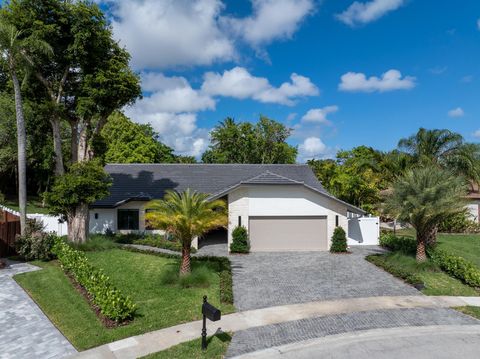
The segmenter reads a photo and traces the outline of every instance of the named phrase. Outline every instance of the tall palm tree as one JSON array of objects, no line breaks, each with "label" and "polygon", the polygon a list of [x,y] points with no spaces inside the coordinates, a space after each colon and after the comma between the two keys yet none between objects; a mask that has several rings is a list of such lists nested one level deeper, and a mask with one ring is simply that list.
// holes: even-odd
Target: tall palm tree
[{"label": "tall palm tree", "polygon": [[168,190],[163,200],[156,200],[152,201],[147,205],[150,210],[146,215],[146,219],[152,227],[163,229],[182,243],[182,260],[180,271],[181,276],[191,273],[190,259],[191,243],[195,237],[199,237],[211,230],[222,227],[226,228],[228,222],[225,202],[221,200],[211,201],[207,201],[208,195],[187,189],[185,192],[179,193]]},{"label": "tall palm tree", "polygon": [[417,243],[416,258],[418,262],[426,261],[426,245],[435,243],[438,225],[447,218],[464,210],[463,198],[466,193],[466,183],[465,179],[437,166],[430,165],[407,171],[405,175],[394,182],[392,194],[387,199],[385,206],[386,212],[405,222],[410,224],[416,229]]},{"label": "tall palm tree", "polygon": [[420,128],[417,133],[407,138],[401,139],[399,142],[398,147],[413,156],[413,157],[417,163],[431,163],[444,164],[448,157],[458,151],[463,144],[463,138],[460,134],[444,129],[437,129],[429,130],[424,128]]},{"label": "tall palm tree", "polygon": [[27,70],[31,61],[31,54],[37,51],[47,54],[51,54],[51,48],[47,43],[32,36],[24,37],[22,31],[17,30],[15,26],[7,22],[4,18],[0,18],[0,50],[4,64],[8,71],[13,84],[16,114],[18,159],[18,190],[21,233],[24,236],[26,225],[26,206],[27,202],[26,183],[26,131],[20,82],[18,78],[19,71],[23,70]]}]

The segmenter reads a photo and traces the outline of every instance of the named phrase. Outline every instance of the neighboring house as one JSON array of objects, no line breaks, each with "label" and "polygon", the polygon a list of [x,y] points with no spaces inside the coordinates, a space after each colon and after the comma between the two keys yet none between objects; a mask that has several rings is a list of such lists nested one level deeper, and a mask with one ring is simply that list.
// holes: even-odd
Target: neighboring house
[{"label": "neighboring house", "polygon": [[480,196],[479,185],[475,183],[472,183],[468,194],[466,197],[467,201],[467,206],[471,219],[478,223],[480,223]]},{"label": "neighboring house", "polygon": [[114,178],[110,196],[95,203],[90,209],[90,231],[98,233],[109,229],[114,232],[147,231],[154,229],[146,227],[144,217],[148,209],[147,202],[153,199],[161,199],[167,190],[183,191],[189,188],[196,191],[209,194],[211,199],[224,199],[228,204],[228,229],[224,234],[225,241],[231,242],[233,229],[241,224],[248,229],[252,251],[329,250],[331,237],[336,226],[342,226],[348,234],[348,218],[364,215],[364,211],[340,200],[327,192],[307,165],[205,164],[109,164],[104,169]]}]

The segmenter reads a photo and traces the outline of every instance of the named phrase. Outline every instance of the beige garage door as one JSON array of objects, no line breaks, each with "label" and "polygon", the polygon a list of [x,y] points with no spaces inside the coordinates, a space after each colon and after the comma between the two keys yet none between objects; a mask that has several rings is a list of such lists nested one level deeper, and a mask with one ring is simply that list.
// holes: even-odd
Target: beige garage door
[{"label": "beige garage door", "polygon": [[328,250],[327,229],[327,217],[249,217],[249,234],[252,251],[296,251],[319,250]]}]

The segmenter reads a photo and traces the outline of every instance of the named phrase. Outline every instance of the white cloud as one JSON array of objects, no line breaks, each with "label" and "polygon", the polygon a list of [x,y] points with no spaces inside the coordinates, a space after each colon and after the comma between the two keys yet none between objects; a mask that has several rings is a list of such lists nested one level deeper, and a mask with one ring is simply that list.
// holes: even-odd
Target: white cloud
[{"label": "white cloud", "polygon": [[358,25],[366,24],[376,20],[388,13],[397,9],[403,5],[407,0],[372,0],[368,2],[360,2],[356,1],[352,4],[343,12],[335,16],[344,23],[352,27]]},{"label": "white cloud", "polygon": [[405,90],[410,89],[416,86],[415,77],[407,76],[403,77],[399,70],[392,69],[382,74],[381,78],[374,76],[367,78],[365,74],[361,73],[349,72],[341,76],[341,82],[339,85],[339,89],[343,91],[360,92],[384,92],[396,90]]},{"label": "white cloud", "polygon": [[435,66],[437,67],[430,68],[429,71],[431,74],[436,75],[440,75],[447,71],[448,67],[446,66]]},{"label": "white cloud", "polygon": [[461,79],[461,82],[466,83],[471,83],[473,81],[474,77],[471,75],[465,75],[467,76],[463,76]]},{"label": "white cloud", "polygon": [[462,117],[465,115],[464,110],[460,107],[458,107],[449,111],[448,112],[448,116],[453,118],[457,118]]},{"label": "white cloud", "polygon": [[473,133],[473,136],[476,138],[480,138],[480,129],[476,131]]},{"label": "white cloud", "polygon": [[480,30],[480,17],[477,21],[477,29]]},{"label": "white cloud", "polygon": [[326,156],[328,152],[328,148],[322,141],[319,137],[307,137],[299,146],[299,158],[301,162],[303,162],[309,159],[316,158],[322,158]]},{"label": "white cloud", "polygon": [[207,65],[217,61],[226,61],[235,58],[235,51],[233,41],[220,29],[218,21],[224,5],[220,0],[177,0],[173,1],[147,0],[125,0],[119,1],[103,0],[109,4],[112,15],[112,24],[115,37],[121,44],[126,46],[132,56],[132,66],[137,69],[159,69],[171,67],[199,65]]},{"label": "white cloud", "polygon": [[289,38],[296,32],[300,24],[314,9],[314,0],[252,0],[253,14],[244,18],[225,17],[221,19],[226,30],[230,30],[237,36],[241,38],[246,42],[254,47],[270,43],[274,40]]},{"label": "white cloud", "polygon": [[337,112],[339,110],[338,106],[333,105],[335,106],[328,106],[321,108],[317,108],[311,109],[302,117],[302,121],[319,123],[326,124],[331,124],[327,117],[328,115],[329,114]]},{"label": "white cloud", "polygon": [[211,72],[207,72],[204,76],[204,81],[202,85],[202,91],[207,94],[213,96],[221,96],[242,99],[250,98],[265,103],[275,103],[287,105],[293,105],[296,98],[308,96],[314,96],[319,94],[318,88],[311,82],[309,78],[293,73],[290,77],[291,82],[285,82],[278,87],[273,87],[266,78],[253,76],[244,67],[237,67],[223,72],[223,74]]}]

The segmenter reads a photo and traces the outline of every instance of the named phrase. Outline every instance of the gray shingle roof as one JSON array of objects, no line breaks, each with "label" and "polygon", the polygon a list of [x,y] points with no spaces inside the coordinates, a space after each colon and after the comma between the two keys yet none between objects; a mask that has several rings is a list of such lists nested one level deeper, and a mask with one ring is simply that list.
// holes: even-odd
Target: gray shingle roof
[{"label": "gray shingle roof", "polygon": [[183,191],[187,188],[212,195],[220,193],[242,184],[303,184],[316,191],[332,197],[323,187],[308,165],[250,164],[109,164],[104,167],[113,179],[113,184],[110,190],[110,196],[94,203],[91,207],[100,207],[111,208],[132,200],[143,200],[158,199],[162,198],[167,190]]}]

